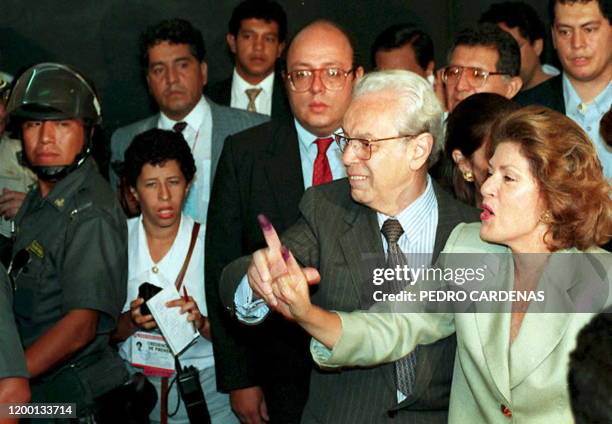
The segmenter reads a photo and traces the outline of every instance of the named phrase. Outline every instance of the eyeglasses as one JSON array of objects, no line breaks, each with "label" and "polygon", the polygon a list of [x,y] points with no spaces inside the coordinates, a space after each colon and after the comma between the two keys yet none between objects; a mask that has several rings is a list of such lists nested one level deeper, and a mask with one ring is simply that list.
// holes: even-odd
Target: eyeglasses
[{"label": "eyeglasses", "polygon": [[480,68],[474,67],[453,66],[449,66],[444,69],[442,76],[442,79],[445,83],[454,85],[458,83],[465,70],[466,79],[469,85],[475,88],[481,88],[485,83],[490,75],[511,75],[504,72],[497,72],[487,71]]},{"label": "eyeglasses", "polygon": [[371,139],[348,137],[342,133],[338,134],[334,134],[335,140],[339,147],[340,151],[344,153],[348,146],[352,144],[353,151],[358,159],[363,160],[370,160],[372,152],[371,148],[374,143],[396,139],[410,138],[412,139],[421,134],[411,135],[400,135],[391,137],[376,139]]},{"label": "eyeglasses", "polygon": [[350,69],[345,71],[339,68],[333,67],[328,68],[310,69],[297,70],[286,73],[290,89],[295,92],[306,92],[311,88],[315,78],[315,74],[319,73],[319,78],[326,89],[334,91],[341,90],[344,86],[348,75],[352,73],[354,69]]}]

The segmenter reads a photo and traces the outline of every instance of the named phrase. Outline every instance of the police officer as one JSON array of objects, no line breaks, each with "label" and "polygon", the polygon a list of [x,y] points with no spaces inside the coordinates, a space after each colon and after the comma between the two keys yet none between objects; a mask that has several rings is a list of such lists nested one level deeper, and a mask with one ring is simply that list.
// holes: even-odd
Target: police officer
[{"label": "police officer", "polygon": [[31,377],[32,402],[77,402],[77,413],[83,421],[98,413],[96,399],[122,384],[128,377],[121,360],[108,343],[109,333],[115,326],[126,296],[127,260],[127,232],[125,218],[108,184],[101,176],[90,154],[93,130],[101,121],[100,106],[94,90],[81,74],[63,64],[41,63],[27,70],[16,82],[7,106],[9,117],[20,130],[27,164],[38,176],[37,187],[29,192],[15,219],[16,227],[11,274],[15,280],[14,309],[18,330],[24,344],[27,369]]},{"label": "police officer", "polygon": [[[0,264],[0,339],[2,343],[0,350],[0,404],[28,402],[30,394],[27,377],[27,373],[22,346],[16,328],[12,311],[12,292],[7,277],[5,268]],[[16,423],[18,419],[0,418],[0,424]]]}]

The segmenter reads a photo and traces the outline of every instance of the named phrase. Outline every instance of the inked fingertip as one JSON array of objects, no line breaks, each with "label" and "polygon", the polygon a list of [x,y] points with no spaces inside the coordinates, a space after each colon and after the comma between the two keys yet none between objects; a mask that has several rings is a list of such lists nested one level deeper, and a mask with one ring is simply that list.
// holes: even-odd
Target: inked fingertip
[{"label": "inked fingertip", "polygon": [[257,217],[257,219],[261,228],[264,230],[270,230],[272,227],[272,225],[268,218],[263,214],[258,214]]}]

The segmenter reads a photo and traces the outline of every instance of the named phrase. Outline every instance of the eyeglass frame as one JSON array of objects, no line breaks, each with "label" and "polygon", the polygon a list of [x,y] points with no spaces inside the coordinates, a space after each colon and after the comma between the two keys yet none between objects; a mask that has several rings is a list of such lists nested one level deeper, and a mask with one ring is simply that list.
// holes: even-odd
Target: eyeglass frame
[{"label": "eyeglass frame", "polygon": [[[335,91],[339,91],[343,89],[346,83],[348,75],[355,72],[356,68],[351,68],[345,71],[339,67],[330,66],[332,67],[321,68],[305,69],[301,69],[290,71],[284,71],[285,76],[289,82],[289,86],[290,90],[297,93],[301,93],[309,91],[312,87],[317,73],[321,74],[321,71],[326,71],[332,69],[336,69],[340,71],[343,75],[343,83],[342,87],[338,88],[329,88],[325,83],[319,74],[320,81],[327,90]],[[291,75],[296,72],[305,72],[303,71],[312,72],[312,79],[307,89],[301,90],[297,90],[294,83],[293,79]]]},{"label": "eyeglass frame", "polygon": [[442,76],[442,80],[446,85],[448,80],[447,71],[450,68],[459,68],[460,72],[457,79],[455,85],[459,82],[463,74],[464,70],[469,69],[473,71],[481,71],[484,75],[483,81],[480,86],[473,88],[479,88],[485,85],[490,75],[501,75],[510,76],[512,75],[506,72],[488,71],[478,67],[468,66],[453,65],[449,65],[443,69]]},{"label": "eyeglass frame", "polygon": [[[333,134],[335,142],[338,146],[341,153],[345,151],[347,146],[351,145],[351,141],[359,141],[362,145],[367,142],[368,158],[360,158],[357,153],[355,153],[358,158],[362,160],[370,160],[372,156],[371,144],[395,139],[401,139],[408,138],[413,139],[419,136],[425,132],[421,132],[417,134],[401,135],[384,138],[374,139],[370,139],[358,137],[348,137],[343,133],[337,133]],[[341,138],[343,138],[347,140],[345,148],[342,147]]]}]

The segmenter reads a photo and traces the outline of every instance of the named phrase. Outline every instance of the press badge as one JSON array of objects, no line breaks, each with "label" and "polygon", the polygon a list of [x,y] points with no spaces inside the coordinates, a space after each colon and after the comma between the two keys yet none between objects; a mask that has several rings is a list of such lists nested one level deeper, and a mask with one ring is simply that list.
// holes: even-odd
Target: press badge
[{"label": "press badge", "polygon": [[175,359],[161,334],[138,331],[131,336],[131,362],[134,367],[143,368],[144,375],[165,377],[169,376],[175,372]]}]

